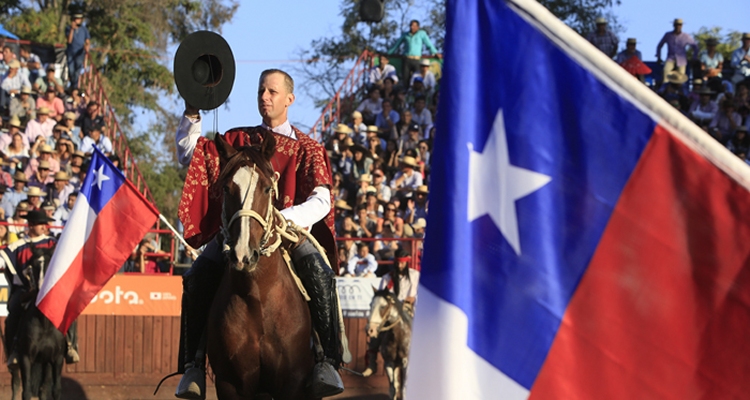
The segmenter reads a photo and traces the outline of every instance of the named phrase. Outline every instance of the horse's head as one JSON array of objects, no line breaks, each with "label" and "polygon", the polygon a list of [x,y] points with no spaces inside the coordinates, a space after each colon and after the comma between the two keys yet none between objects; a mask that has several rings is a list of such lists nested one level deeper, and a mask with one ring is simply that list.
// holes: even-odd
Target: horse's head
[{"label": "horse's head", "polygon": [[35,291],[39,290],[43,279],[46,274],[48,266],[55,248],[47,248],[37,247],[32,244],[30,248],[32,252],[32,256],[30,260],[30,264],[31,268],[27,270],[28,275],[27,275],[30,285],[30,291]]},{"label": "horse's head", "polygon": [[372,338],[376,338],[383,329],[387,323],[393,322],[398,316],[398,310],[400,306],[397,299],[394,294],[385,289],[376,291],[371,302],[371,308],[370,315],[367,327],[367,334]]},{"label": "horse's head", "polygon": [[235,149],[223,139],[222,135],[216,135],[215,142],[222,162],[222,170],[217,183],[222,186],[223,192],[222,230],[224,237],[224,251],[231,268],[238,270],[253,271],[261,255],[265,255],[273,229],[273,201],[277,191],[276,184],[278,177],[274,172],[270,161],[275,151],[275,139],[270,132],[262,138],[262,144]]}]

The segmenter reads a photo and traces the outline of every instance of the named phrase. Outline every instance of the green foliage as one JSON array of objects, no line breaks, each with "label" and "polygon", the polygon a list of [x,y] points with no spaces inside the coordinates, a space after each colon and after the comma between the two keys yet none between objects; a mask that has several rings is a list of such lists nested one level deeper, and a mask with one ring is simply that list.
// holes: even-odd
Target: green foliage
[{"label": "green foliage", "polygon": [[693,34],[694,39],[698,42],[700,51],[705,50],[706,48],[706,41],[710,38],[717,39],[718,43],[716,48],[717,52],[721,53],[724,58],[726,66],[731,57],[731,53],[739,47],[741,46],[741,42],[742,32],[731,30],[725,33],[723,28],[719,27],[715,27],[709,28],[705,27],[701,27],[698,32]]},{"label": "green foliage", "polygon": [[620,4],[620,0],[540,0],[538,1],[552,13],[574,30],[584,36],[595,30],[595,20],[600,17],[606,18],[609,23],[609,28],[615,31],[621,30],[616,18],[611,12],[612,7]]},{"label": "green foliage", "polygon": [[110,103],[116,111],[121,127],[130,132],[144,109],[155,112],[156,122],[147,131],[129,139],[131,149],[161,212],[174,221],[184,176],[184,172],[174,158],[174,123],[179,118],[164,107],[168,99],[176,100],[169,49],[191,32],[201,29],[217,31],[232,18],[239,5],[236,0],[92,0],[72,2],[68,0],[35,1],[31,0],[0,0],[0,10],[7,11],[0,19],[7,27],[21,38],[41,43],[65,43],[64,31],[69,22],[69,10],[82,11],[86,16],[86,23],[91,35],[91,57],[103,80],[103,84]]}]

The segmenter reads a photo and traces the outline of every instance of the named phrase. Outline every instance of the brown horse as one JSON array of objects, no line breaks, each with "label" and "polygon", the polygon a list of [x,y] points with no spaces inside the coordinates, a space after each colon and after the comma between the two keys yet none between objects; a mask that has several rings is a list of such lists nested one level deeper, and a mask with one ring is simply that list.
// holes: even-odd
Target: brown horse
[{"label": "brown horse", "polygon": [[218,136],[215,142],[221,159],[222,171],[218,182],[223,188],[223,221],[224,250],[228,266],[213,302],[208,324],[207,350],[211,366],[214,371],[217,395],[221,399],[251,399],[262,393],[268,393],[276,400],[309,398],[306,388],[316,361],[311,346],[311,320],[306,302],[298,289],[278,247],[282,239],[275,228],[283,223],[273,206],[277,178],[270,163],[275,149],[275,139],[269,134],[263,138],[262,144],[235,149]]}]

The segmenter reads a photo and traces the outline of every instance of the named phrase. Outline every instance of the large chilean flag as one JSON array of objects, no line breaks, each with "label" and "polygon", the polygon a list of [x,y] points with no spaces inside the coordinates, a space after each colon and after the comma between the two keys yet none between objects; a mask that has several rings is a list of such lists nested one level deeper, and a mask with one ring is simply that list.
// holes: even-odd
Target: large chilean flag
[{"label": "large chilean flag", "polygon": [[748,398],[750,390],[750,168],[533,0],[448,0],[446,54],[431,178],[430,211],[406,393],[409,399],[709,399]]},{"label": "large chilean flag", "polygon": [[134,248],[157,220],[158,212],[99,150],[95,148],[89,169],[74,207],[62,233],[36,301],[37,306],[61,332],[65,332],[71,324],[112,276],[119,270]]}]

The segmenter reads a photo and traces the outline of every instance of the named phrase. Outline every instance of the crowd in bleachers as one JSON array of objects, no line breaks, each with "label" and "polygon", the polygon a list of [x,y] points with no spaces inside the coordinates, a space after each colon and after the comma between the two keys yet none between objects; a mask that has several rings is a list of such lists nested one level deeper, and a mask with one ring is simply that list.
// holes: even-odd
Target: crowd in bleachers
[{"label": "crowd in bleachers", "polygon": [[[334,168],[333,187],[336,233],[339,239],[340,275],[370,277],[383,275],[399,249],[419,253],[427,221],[430,172],[430,154],[435,131],[434,123],[440,85],[434,73],[440,70],[440,64],[436,58],[420,58],[416,63],[419,68],[411,68],[406,61],[410,59],[407,51],[400,59],[404,67],[400,73],[389,61],[390,54],[381,54],[374,59],[367,77],[366,92],[362,101],[342,119],[346,122],[336,125],[325,145]],[[397,51],[397,45],[389,53]]]},{"label": "crowd in bleachers", "polygon": [[[678,18],[673,21],[673,29],[665,33],[656,48],[656,58],[663,69],[660,78],[661,84],[651,85],[664,99],[743,160],[750,165],[750,138],[747,133],[750,128],[750,33],[742,33],[740,46],[732,51],[731,56],[727,61],[717,47],[720,43],[719,38],[710,37],[705,40],[705,48],[701,50],[698,42],[689,34],[682,31],[683,20]],[[607,20],[597,19],[597,30],[588,35],[588,40],[603,52],[611,56],[616,53],[615,61],[630,72],[643,80],[645,74],[640,51],[636,50],[636,38],[629,38],[626,43],[626,49],[617,54],[617,38],[607,27]],[[666,46],[667,56],[663,63],[661,55],[663,46]]]}]

